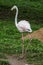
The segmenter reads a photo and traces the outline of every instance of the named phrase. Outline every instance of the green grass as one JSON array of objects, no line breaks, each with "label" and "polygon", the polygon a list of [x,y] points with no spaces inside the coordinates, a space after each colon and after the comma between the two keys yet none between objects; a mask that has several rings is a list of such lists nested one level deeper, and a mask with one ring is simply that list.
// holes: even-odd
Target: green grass
[{"label": "green grass", "polygon": [[5,55],[6,54],[0,53],[0,58],[5,59],[7,59]]},{"label": "green grass", "polygon": [[0,65],[11,65],[7,62],[9,61],[4,61],[0,60]]},{"label": "green grass", "polygon": [[42,26],[43,28],[43,23],[40,22],[39,24],[36,20],[36,23],[35,20],[32,20],[30,21],[31,25],[33,31],[40,29]]},{"label": "green grass", "polygon": [[[8,19],[14,19],[14,13],[16,12],[11,13],[11,11],[10,10],[13,5],[17,5],[17,6],[19,9],[19,17],[20,19],[24,19],[31,20],[31,19],[36,20],[39,22],[39,21],[42,22],[43,22],[43,0],[37,0],[39,1],[35,0],[26,0],[28,1],[22,0],[16,0],[18,1],[14,0],[0,0],[0,14],[1,12],[0,18],[3,19],[7,18]],[[5,13],[4,14],[4,12],[5,12]]]},{"label": "green grass", "polygon": [[[22,19],[30,20],[31,26],[33,31],[40,29],[42,26],[43,28],[43,22],[42,24],[43,20],[43,0],[26,0],[28,1],[24,0],[0,0],[0,10],[1,12],[0,13],[3,13],[0,15],[1,17],[0,18],[7,18],[12,20],[14,17],[13,13],[14,13],[16,12],[11,13],[13,12],[10,12],[10,8],[7,7],[12,7],[13,5],[17,5],[19,9],[19,17],[17,18]],[[21,54],[22,49],[21,46],[22,43],[21,36],[22,33],[19,32],[16,27],[14,23],[15,22],[8,20],[10,21],[6,21],[0,20],[0,53],[14,54]],[[27,62],[31,64],[38,65],[43,65],[43,43],[36,39],[33,39],[31,43],[28,42],[31,40],[27,39],[24,40],[25,50],[28,44],[26,59],[27,57]],[[10,64],[6,61],[1,61],[0,59],[0,65],[8,65]],[[6,58],[4,54],[0,54],[0,58]],[[25,36],[27,33],[24,33]],[[8,12],[8,16],[7,14]]]},{"label": "green grass", "polygon": [[[26,2],[25,0],[17,0],[16,2],[15,0],[0,0],[0,5],[3,5],[3,6],[11,6],[15,4],[15,5],[22,6],[23,5],[25,6],[27,5],[28,6],[28,5],[31,6],[32,4],[33,6],[38,7],[43,2],[43,0],[40,1],[40,0],[37,1],[36,0],[27,0]],[[34,6],[33,4],[35,4]],[[38,4],[37,3],[38,3]],[[37,4],[37,5],[36,5]]]},{"label": "green grass", "polygon": [[26,54],[27,58],[27,62],[31,65],[31,64],[36,65],[43,65],[43,43],[42,43],[36,39],[33,39],[31,44],[28,45],[27,56]]},{"label": "green grass", "polygon": [[[17,54],[21,53],[22,50],[21,45],[22,44],[21,35],[22,33],[19,32],[16,27],[13,21],[6,21],[0,20],[0,53],[3,52],[3,53],[12,54]],[[43,43],[36,39],[33,39],[31,44],[30,42],[29,44],[29,39],[26,39],[24,40],[25,50],[28,44],[27,52],[27,56],[26,54],[27,58],[28,63],[36,65],[43,65]],[[31,23],[31,26],[33,31],[37,30],[42,27],[43,27],[43,24],[42,23],[38,24],[39,23],[34,23],[33,19],[30,23]],[[0,55],[0,57],[4,57],[4,55]],[[24,33],[25,36],[27,33]]]},{"label": "green grass", "polygon": [[7,62],[7,58],[5,54],[4,53],[0,53],[0,65],[10,65],[8,61]]},{"label": "green grass", "polygon": [[[20,53],[21,49],[21,45],[22,41],[21,38],[21,34],[17,29],[13,21],[4,21],[0,20],[0,52],[13,53],[17,52],[16,51],[16,48]],[[31,26],[33,31],[38,29],[42,27],[43,27],[43,24],[40,24],[38,25],[34,23],[31,23]],[[25,36],[27,33],[24,33]]]},{"label": "green grass", "polygon": [[43,65],[43,53],[38,53],[28,52],[27,59],[28,63],[30,64],[39,65]]},{"label": "green grass", "polygon": [[[1,14],[0,16],[2,16],[2,18],[4,17],[9,19],[9,17],[12,18],[14,18],[14,12],[11,16],[11,13],[9,13],[10,12],[10,8],[14,5],[18,5],[17,6],[19,9],[19,18],[21,19],[25,19],[30,20],[28,19],[32,20],[31,19],[37,20],[41,22],[43,22],[43,0],[26,0],[28,1],[24,0],[16,0],[18,1],[14,0],[0,0],[0,10],[2,11],[2,15]],[[4,11],[4,15],[3,13]],[[8,9],[8,12],[7,11]],[[0,18],[1,18],[1,17],[0,17]]]}]

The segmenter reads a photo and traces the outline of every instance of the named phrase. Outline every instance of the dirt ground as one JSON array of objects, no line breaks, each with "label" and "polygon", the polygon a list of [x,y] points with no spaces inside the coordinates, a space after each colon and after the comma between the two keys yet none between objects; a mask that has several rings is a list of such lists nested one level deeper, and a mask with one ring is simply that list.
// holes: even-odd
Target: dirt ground
[{"label": "dirt ground", "polygon": [[[7,56],[8,60],[10,64],[11,65],[26,65],[27,64],[28,65],[25,59],[19,60],[18,59],[16,56]],[[29,65],[30,65],[30,64],[29,63]]]},{"label": "dirt ground", "polygon": [[17,59],[20,58],[16,55],[11,55],[5,54],[6,58],[7,59],[1,59],[0,57],[0,60],[4,61],[8,61],[10,65],[34,65],[32,64],[28,64],[25,58],[21,59]]},{"label": "dirt ground", "polygon": [[39,28],[41,29],[35,31],[30,34],[27,35],[23,38],[30,38],[28,39],[32,38],[34,39],[34,38],[39,40],[43,42],[43,28]]}]

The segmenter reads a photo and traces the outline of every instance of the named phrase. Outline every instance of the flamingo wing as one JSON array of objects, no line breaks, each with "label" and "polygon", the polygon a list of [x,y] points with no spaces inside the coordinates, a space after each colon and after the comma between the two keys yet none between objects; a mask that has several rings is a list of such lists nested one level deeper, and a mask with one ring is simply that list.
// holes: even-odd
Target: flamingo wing
[{"label": "flamingo wing", "polygon": [[31,28],[29,23],[28,22],[28,21],[23,20],[18,23],[18,27],[17,27],[20,32],[29,32]]}]

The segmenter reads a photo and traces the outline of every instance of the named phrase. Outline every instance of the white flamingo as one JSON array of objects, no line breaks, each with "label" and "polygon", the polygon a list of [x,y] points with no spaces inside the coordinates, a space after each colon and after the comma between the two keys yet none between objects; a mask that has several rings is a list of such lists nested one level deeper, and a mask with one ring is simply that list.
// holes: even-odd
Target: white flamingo
[{"label": "white flamingo", "polygon": [[19,31],[20,32],[22,32],[22,42],[23,40],[22,47],[22,57],[24,54],[24,39],[23,32],[32,32],[32,30],[29,22],[25,20],[21,20],[21,21],[17,23],[18,10],[17,6],[14,5],[11,9],[12,12],[15,8],[16,9],[15,22],[15,24],[17,28]]}]

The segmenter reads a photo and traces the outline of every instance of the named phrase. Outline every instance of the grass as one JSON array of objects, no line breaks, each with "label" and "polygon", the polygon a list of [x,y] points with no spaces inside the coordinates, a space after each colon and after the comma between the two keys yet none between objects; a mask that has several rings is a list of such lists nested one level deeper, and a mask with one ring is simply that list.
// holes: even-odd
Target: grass
[{"label": "grass", "polygon": [[0,53],[0,65],[10,65],[8,61],[7,62],[7,58],[4,53]]},{"label": "grass", "polygon": [[40,22],[40,23],[36,21],[35,23],[35,20],[30,20],[31,26],[33,31],[40,29],[42,26],[43,28],[43,23]]},{"label": "grass", "polygon": [[36,65],[43,65],[43,43],[42,43],[36,39],[37,40],[33,39],[31,44],[29,44],[27,52],[27,56],[26,54],[27,58],[27,62],[31,65],[31,64]]},{"label": "grass", "polygon": [[27,60],[29,64],[38,65],[43,65],[43,53],[37,53],[29,52],[27,58]]},{"label": "grass", "polygon": [[[11,53],[15,53],[16,52],[15,48],[16,49],[20,52],[21,48],[20,50],[21,46],[21,42],[22,44],[21,37],[21,33],[19,33],[19,32],[15,26],[13,21],[4,21],[0,20],[0,52],[4,52],[9,53],[10,52]],[[31,23],[31,28],[32,26],[33,31],[38,29],[42,27],[43,25],[43,24],[40,24],[38,25],[34,23]],[[26,34],[25,32],[24,35]]]},{"label": "grass", "polygon": [[[0,5],[3,5],[3,6],[11,6],[15,4],[15,5],[22,6],[23,5],[23,6],[31,6],[32,5],[33,7],[38,7],[39,8],[38,6],[40,5],[41,8],[41,4],[42,4],[43,0],[40,1],[40,0],[37,1],[34,1],[34,0],[27,0],[26,2],[25,0],[18,0],[18,1],[15,1],[15,0],[9,0],[9,1],[8,0],[0,0]],[[34,3],[35,5],[33,5]],[[38,4],[37,4],[38,3]],[[37,4],[37,5],[36,4]]]},{"label": "grass", "polygon": [[6,54],[0,53],[0,58],[5,59],[7,59],[5,55]]},{"label": "grass", "polygon": [[[31,19],[39,20],[37,21],[43,22],[43,0],[26,0],[28,1],[24,0],[16,0],[18,1],[14,0],[0,0],[0,9],[1,13],[0,18],[7,18],[9,19],[10,16],[11,19],[14,18],[14,13],[16,12],[13,12],[13,15],[10,11],[10,9],[13,5],[17,5],[17,6],[19,9],[19,18],[22,19],[20,18],[24,19],[24,18],[28,20],[28,19],[32,20]],[[8,12],[7,13],[7,11],[8,11]],[[12,15],[11,16],[11,14],[12,14]],[[1,16],[2,16],[3,17],[1,17]]]},{"label": "grass", "polygon": [[9,61],[4,61],[0,60],[0,65],[11,65],[7,62]]},{"label": "grass", "polygon": [[[21,53],[22,49],[21,46],[22,42],[21,38],[21,34],[17,29],[13,21],[6,21],[0,20],[0,53],[3,52],[3,53],[12,54],[17,54]],[[29,43],[29,39],[25,39],[24,43],[25,47],[25,50],[27,45],[28,45],[27,52],[27,59],[28,63],[36,65],[43,65],[43,43],[36,39],[33,39],[31,44]],[[38,24],[39,23],[34,23],[33,19],[30,23],[31,23],[32,30],[34,31],[42,27],[43,27],[43,24],[42,23]],[[4,55],[0,55],[0,57],[6,57]],[[27,33],[24,33],[25,36]],[[3,61],[1,62],[3,63]],[[33,23],[32,24],[32,22],[33,22]],[[4,65],[5,65],[6,64],[4,64]],[[2,64],[2,65],[3,65],[3,64]]]},{"label": "grass", "polygon": [[[15,18],[13,17],[14,15],[10,13],[9,14],[10,8],[7,8],[12,6],[14,5],[17,5],[19,9],[19,14],[20,14],[19,18],[21,19],[25,19],[23,18],[28,19],[29,19],[31,24],[32,30],[34,31],[40,29],[42,26],[43,28],[43,23],[40,22],[43,22],[43,0],[26,0],[28,1],[24,0],[16,0],[18,1],[14,0],[0,0],[0,10],[1,12],[0,13],[3,13],[1,14],[0,15],[1,16],[3,17],[0,17],[1,18],[8,18],[9,20],[9,16],[11,18]],[[8,21],[4,20],[6,21],[0,20],[0,53],[14,54],[20,54],[22,50],[21,46],[22,42],[21,38],[21,34],[17,29],[13,21],[8,20],[10,21]],[[24,43],[25,47],[25,50],[28,44],[26,59],[27,57],[27,62],[31,64],[38,65],[43,65],[43,43],[36,39],[33,39],[31,44],[29,43],[29,39],[25,39]],[[0,60],[0,65],[8,65],[10,64],[6,61],[4,61]],[[5,59],[6,58],[4,54],[0,54],[0,58],[4,58]],[[25,36],[27,33],[24,33]],[[34,21],[37,20],[36,22]],[[36,23],[39,22],[41,23]],[[8,15],[6,14],[8,13]],[[8,12],[7,11],[8,9]],[[4,13],[5,12],[7,13]],[[33,20],[34,19],[36,20]]]}]

